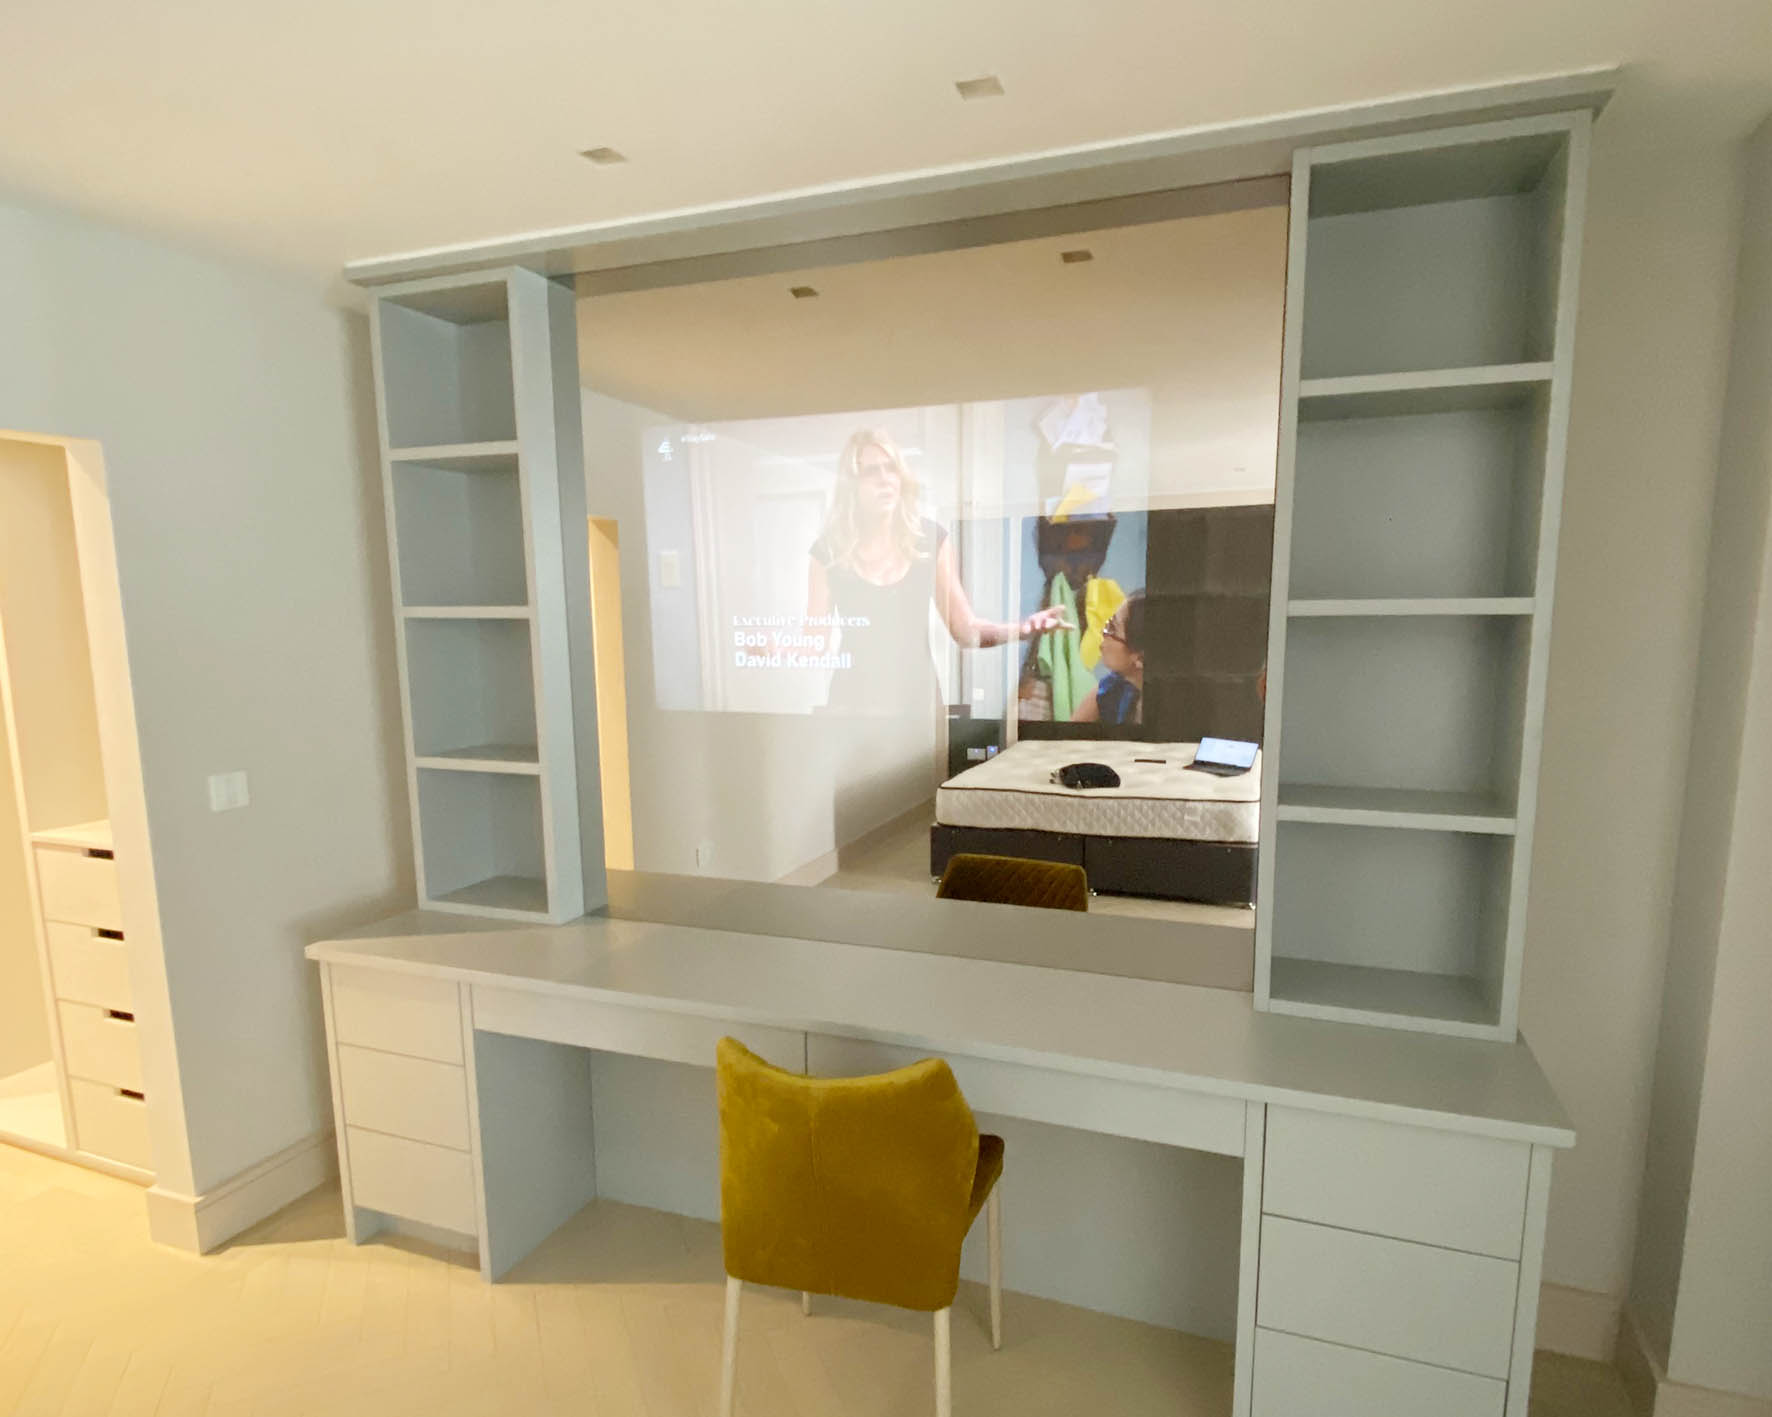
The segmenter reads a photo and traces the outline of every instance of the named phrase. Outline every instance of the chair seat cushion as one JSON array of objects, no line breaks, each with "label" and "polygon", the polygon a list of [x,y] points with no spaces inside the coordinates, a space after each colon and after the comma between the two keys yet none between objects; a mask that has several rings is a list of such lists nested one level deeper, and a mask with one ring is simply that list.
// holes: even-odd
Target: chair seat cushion
[{"label": "chair seat cushion", "polygon": [[979,1151],[968,1213],[969,1222],[976,1217],[986,1201],[992,1189],[1002,1175],[1004,1163],[1004,1140],[999,1136],[981,1133],[979,1137]]}]

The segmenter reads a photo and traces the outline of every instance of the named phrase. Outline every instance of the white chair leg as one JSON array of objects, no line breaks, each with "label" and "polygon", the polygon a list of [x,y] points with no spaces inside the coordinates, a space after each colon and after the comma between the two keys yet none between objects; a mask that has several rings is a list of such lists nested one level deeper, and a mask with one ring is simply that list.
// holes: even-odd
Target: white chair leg
[{"label": "white chair leg", "polygon": [[810,1291],[802,1291],[802,1310],[803,1316],[809,1316],[811,1312],[812,1298]]},{"label": "white chair leg", "polygon": [[988,1239],[989,1296],[991,1347],[999,1351],[1002,1341],[1002,1241],[1000,1199],[1000,1186],[994,1186],[988,1195],[986,1211]]},{"label": "white chair leg", "polygon": [[733,1417],[734,1403],[739,1313],[742,1282],[735,1277],[727,1276],[722,1354],[721,1417]]},{"label": "white chair leg", "polygon": [[951,1380],[951,1307],[933,1312],[936,1404],[936,1417],[952,1417]]}]

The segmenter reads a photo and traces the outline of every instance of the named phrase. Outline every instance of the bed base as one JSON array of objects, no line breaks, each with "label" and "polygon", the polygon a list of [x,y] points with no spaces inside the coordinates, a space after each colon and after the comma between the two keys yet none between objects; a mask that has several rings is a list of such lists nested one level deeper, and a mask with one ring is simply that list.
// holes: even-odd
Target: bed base
[{"label": "bed base", "polygon": [[1085,868],[1091,889],[1101,893],[1226,904],[1250,905],[1255,897],[1257,847],[1251,843],[1218,843],[1199,840],[1092,836],[1021,829],[958,827],[938,824],[931,827],[931,875],[939,877],[954,853],[978,853],[1076,864]]}]

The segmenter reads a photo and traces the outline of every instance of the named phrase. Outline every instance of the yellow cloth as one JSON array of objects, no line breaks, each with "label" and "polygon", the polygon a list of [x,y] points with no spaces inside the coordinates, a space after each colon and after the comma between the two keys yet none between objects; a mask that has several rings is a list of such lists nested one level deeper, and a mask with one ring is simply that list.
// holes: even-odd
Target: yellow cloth
[{"label": "yellow cloth", "polygon": [[717,1046],[717,1090],[721,1137],[722,1236],[726,1273],[747,1282],[931,1311],[951,1306],[957,1289],[961,1242],[1002,1170],[1001,1139],[979,1136],[972,1114],[946,1062],[931,1058],[873,1078],[810,1079],[774,1067],[728,1037]]},{"label": "yellow cloth", "polygon": [[1110,619],[1127,598],[1126,593],[1118,583],[1110,578],[1095,577],[1086,582],[1084,598],[1084,619],[1080,653],[1085,667],[1093,671],[1100,661],[1103,630]]}]

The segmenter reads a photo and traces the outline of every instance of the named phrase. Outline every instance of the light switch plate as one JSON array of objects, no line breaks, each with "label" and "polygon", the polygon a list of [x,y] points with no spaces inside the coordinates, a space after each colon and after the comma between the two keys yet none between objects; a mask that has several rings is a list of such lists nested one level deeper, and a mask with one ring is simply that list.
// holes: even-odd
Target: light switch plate
[{"label": "light switch plate", "polygon": [[661,588],[680,588],[682,584],[680,554],[677,550],[666,549],[659,552],[659,580]]},{"label": "light switch plate", "polygon": [[250,800],[247,775],[243,770],[226,773],[210,775],[207,780],[209,803],[211,812],[222,812],[246,807]]}]

